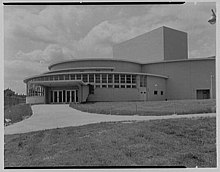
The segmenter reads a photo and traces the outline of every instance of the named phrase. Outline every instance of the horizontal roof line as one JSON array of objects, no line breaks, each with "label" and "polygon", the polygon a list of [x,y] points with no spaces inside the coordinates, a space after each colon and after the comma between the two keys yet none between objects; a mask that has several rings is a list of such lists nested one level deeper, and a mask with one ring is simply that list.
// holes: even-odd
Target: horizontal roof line
[{"label": "horizontal roof line", "polygon": [[63,61],[55,63],[52,64],[48,66],[49,71],[53,66],[58,65],[64,63],[74,62],[83,61],[90,61],[88,60],[96,61],[100,61],[98,60],[105,61],[120,61],[125,62],[134,63],[142,65],[155,63],[159,63],[174,62],[188,61],[201,60],[210,60],[215,59],[215,56],[210,56],[212,57],[198,58],[191,58],[185,59],[169,60],[160,61],[144,62],[140,62],[129,60],[124,59],[110,58],[92,58],[76,59]]},{"label": "horizontal roof line", "polygon": [[154,74],[146,73],[137,73],[133,72],[135,73],[129,72],[107,72],[99,71],[101,72],[96,71],[98,72],[68,72],[64,73],[48,74],[43,74],[37,75],[30,77],[24,79],[24,82],[28,82],[26,81],[34,78],[48,76],[58,75],[73,74],[124,74],[137,75],[141,75],[152,76],[159,77],[163,78],[168,79],[168,76]]},{"label": "horizontal roof line", "polygon": [[113,69],[114,71],[115,67],[81,67],[77,68],[67,68],[63,69],[53,70],[48,72],[42,73],[45,74],[59,71],[74,70],[92,70],[90,69],[95,70],[106,69],[110,70],[108,69]]}]

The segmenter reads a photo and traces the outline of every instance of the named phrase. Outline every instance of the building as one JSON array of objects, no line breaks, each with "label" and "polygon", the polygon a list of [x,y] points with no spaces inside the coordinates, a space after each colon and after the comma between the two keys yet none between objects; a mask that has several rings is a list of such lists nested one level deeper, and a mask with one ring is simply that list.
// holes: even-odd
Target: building
[{"label": "building", "polygon": [[152,31],[113,46],[113,58],[100,58],[78,59],[60,62],[52,64],[48,67],[49,71],[45,73],[27,78],[25,79],[27,94],[26,102],[31,104],[44,103],[61,103],[78,102],[111,101],[145,101],[168,100],[191,99],[209,99],[215,98],[215,57],[203,58],[188,58],[187,33],[166,27],[161,27]]}]

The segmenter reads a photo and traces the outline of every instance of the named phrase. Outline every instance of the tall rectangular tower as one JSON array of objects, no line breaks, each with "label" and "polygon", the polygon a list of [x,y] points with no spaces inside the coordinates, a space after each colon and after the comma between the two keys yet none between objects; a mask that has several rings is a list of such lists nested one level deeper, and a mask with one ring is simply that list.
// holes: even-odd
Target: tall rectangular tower
[{"label": "tall rectangular tower", "polygon": [[146,33],[131,39],[115,45],[113,47],[113,57],[116,58],[129,60],[133,60],[144,63],[151,62],[170,60],[187,59],[188,57],[187,33],[169,28],[164,26],[159,28],[158,28]]}]

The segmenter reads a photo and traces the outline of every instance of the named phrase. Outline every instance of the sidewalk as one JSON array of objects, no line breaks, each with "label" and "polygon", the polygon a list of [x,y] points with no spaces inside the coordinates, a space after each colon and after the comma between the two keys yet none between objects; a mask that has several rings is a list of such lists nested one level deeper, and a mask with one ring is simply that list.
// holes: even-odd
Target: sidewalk
[{"label": "sidewalk", "polygon": [[95,123],[115,121],[128,121],[133,120],[138,121],[147,120],[166,119],[177,118],[181,118],[204,117],[215,117],[217,113],[197,114],[180,115],[158,116],[129,116],[109,115],[95,114],[84,112],[79,111],[69,107],[69,105],[32,105],[33,115],[29,118],[17,123],[5,127],[4,132],[5,135],[10,134],[26,133],[29,132],[43,130],[47,129],[60,128],[72,126],[77,126]]}]

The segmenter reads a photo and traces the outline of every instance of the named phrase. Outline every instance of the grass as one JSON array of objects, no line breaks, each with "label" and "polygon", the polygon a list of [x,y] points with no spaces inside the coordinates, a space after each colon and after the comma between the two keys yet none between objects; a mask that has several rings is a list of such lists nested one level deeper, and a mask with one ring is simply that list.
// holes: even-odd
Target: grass
[{"label": "grass", "polygon": [[77,127],[71,127],[56,129],[28,133],[24,134],[8,135],[5,136],[4,158],[4,163],[5,167],[35,167],[39,166],[43,167],[50,166],[169,166],[204,167],[216,167],[216,119],[214,118],[193,118],[191,119],[179,119],[159,120],[136,122],[116,122],[93,124]]},{"label": "grass", "polygon": [[10,123],[8,123],[4,120],[5,121],[5,125],[8,125],[9,124],[18,122],[32,115],[32,112],[31,105],[27,104],[21,104],[13,106],[12,106],[4,109],[4,119],[9,119],[11,120]]},{"label": "grass", "polygon": [[71,103],[70,106],[78,110],[86,112],[102,114],[123,115],[138,115],[149,116],[156,115],[154,116],[161,115],[182,114],[208,113],[216,112],[215,111],[216,101],[214,100],[176,100],[174,101],[158,101],[136,102],[97,102],[93,103],[77,104]]}]

